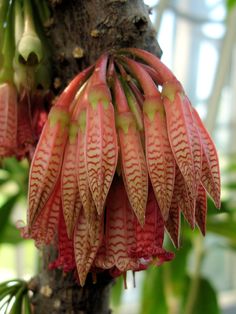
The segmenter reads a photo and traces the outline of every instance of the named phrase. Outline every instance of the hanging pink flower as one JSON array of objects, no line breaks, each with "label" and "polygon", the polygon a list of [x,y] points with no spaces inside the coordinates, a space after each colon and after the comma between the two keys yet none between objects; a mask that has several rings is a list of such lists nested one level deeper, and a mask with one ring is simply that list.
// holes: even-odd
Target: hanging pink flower
[{"label": "hanging pink flower", "polygon": [[192,228],[197,224],[205,235],[206,217],[206,191],[213,199],[216,206],[220,208],[220,179],[218,159],[214,144],[180,84],[172,73],[157,57],[143,50],[130,48],[112,54],[106,53],[101,56],[94,66],[87,69],[74,78],[60,96],[51,110],[43,130],[31,164],[29,192],[28,224],[24,231],[25,235],[34,239],[37,245],[53,243],[58,247],[58,258],[50,267],[59,267],[66,271],[76,269],[80,284],[84,284],[88,273],[107,270],[115,277],[130,270],[136,271],[145,269],[151,264],[158,265],[173,258],[173,254],[168,252],[163,247],[164,231],[166,229],[175,245],[179,247],[180,219],[181,211]]},{"label": "hanging pink flower", "polygon": [[47,103],[48,93],[40,91],[35,91],[31,94],[25,90],[22,90],[21,94],[18,94],[15,85],[10,83],[2,83],[0,86],[0,159],[2,158],[14,156],[20,159],[27,157],[31,160],[34,153],[36,143],[42,131],[42,129],[47,119],[48,112],[48,108],[45,107]]}]

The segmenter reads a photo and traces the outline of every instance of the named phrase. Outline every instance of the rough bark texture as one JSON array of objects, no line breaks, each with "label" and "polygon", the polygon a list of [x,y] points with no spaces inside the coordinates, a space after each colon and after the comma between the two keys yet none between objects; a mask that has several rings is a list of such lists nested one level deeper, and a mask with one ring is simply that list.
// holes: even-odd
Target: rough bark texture
[{"label": "rough bark texture", "polygon": [[[53,11],[53,24],[49,32],[53,50],[53,59],[55,76],[61,79],[63,85],[80,70],[95,62],[99,55],[105,51],[122,47],[139,47],[151,51],[160,57],[161,51],[159,45],[157,44],[155,31],[152,27],[149,17],[148,7],[140,0],[66,0],[62,1],[58,0],[51,0]],[[75,57],[75,55],[83,54],[81,58]],[[54,3],[61,2],[58,4]]]},{"label": "rough bark texture", "polygon": [[[52,47],[54,78],[61,82],[59,90],[65,87],[66,83],[79,71],[84,68],[93,63],[101,53],[107,50],[123,47],[138,47],[149,50],[159,56],[161,55],[161,51],[155,39],[155,32],[152,28],[148,13],[148,7],[140,0],[49,0],[53,15],[53,23],[48,30]],[[89,277],[84,287],[79,287],[75,281],[73,274],[65,274],[58,270],[54,271],[48,270],[48,263],[54,259],[56,254],[52,248],[45,248],[43,251],[43,265],[41,273],[34,278],[30,284],[34,294],[32,300],[35,314],[51,314],[62,313],[71,314],[73,313],[106,314],[110,313],[109,306],[109,293],[113,280],[105,273],[99,275],[96,284],[91,283],[93,278]]]},{"label": "rough bark texture", "polygon": [[109,305],[109,294],[113,281],[109,274],[105,273],[97,276],[97,284],[93,283],[92,275],[88,276],[85,287],[81,288],[76,281],[75,273],[63,273],[59,270],[49,270],[48,266],[56,257],[56,253],[54,247],[46,247],[43,251],[43,257],[42,269],[39,275],[33,278],[29,284],[29,288],[34,292],[32,299],[32,303],[35,314],[78,314],[91,314],[110,314]]}]

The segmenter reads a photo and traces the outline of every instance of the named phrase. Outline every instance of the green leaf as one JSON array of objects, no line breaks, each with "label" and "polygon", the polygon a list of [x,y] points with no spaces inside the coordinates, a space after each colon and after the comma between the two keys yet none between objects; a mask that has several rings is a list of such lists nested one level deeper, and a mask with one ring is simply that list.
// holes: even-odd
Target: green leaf
[{"label": "green leaf", "polygon": [[[0,308],[0,311],[4,306],[8,307],[13,297],[14,297],[18,290],[21,286],[19,283],[11,285],[7,285],[9,284],[7,282],[3,282],[5,283],[1,284],[0,291],[0,301],[2,304]],[[1,302],[2,301],[4,302]]]},{"label": "green leaf", "polygon": [[24,286],[22,286],[17,293],[16,293],[14,302],[12,306],[9,314],[22,314],[23,302],[23,298],[24,294],[26,291],[26,287]]},{"label": "green leaf", "polygon": [[141,298],[141,310],[140,314],[168,314],[168,310],[167,305],[165,292],[164,288],[164,275],[162,266],[158,268],[156,267],[151,267],[146,271],[145,272],[145,276],[144,280],[142,293]]},{"label": "green leaf", "polygon": [[1,299],[0,312],[1,313],[7,314],[6,313],[8,312],[6,310],[9,304],[11,297],[7,297],[9,298],[5,298],[3,302]]},{"label": "green leaf", "polygon": [[[25,281],[16,279],[18,280],[12,280],[6,281],[0,284],[0,302],[3,301],[3,306],[7,305],[7,308],[11,307],[11,308],[9,313],[7,309],[7,313],[14,314],[22,314],[22,304],[24,295],[27,293],[27,284]],[[15,301],[12,304],[12,300]],[[14,300],[13,299],[14,296]]]},{"label": "green leaf", "polygon": [[[220,311],[219,306],[217,300],[217,296],[216,292],[211,284],[207,279],[203,278],[199,278],[198,288],[196,297],[195,302],[193,302],[191,310],[191,314],[201,314],[205,313],[210,314],[220,314]],[[184,306],[186,306],[186,303],[190,301],[188,299],[191,282],[189,276],[186,280],[186,289],[184,295]],[[182,313],[186,313],[184,310]]]},{"label": "green leaf", "polygon": [[18,280],[11,280],[4,282],[0,284],[0,299],[4,298],[2,297],[8,294],[10,295],[14,295],[18,289],[22,286],[22,281]]},{"label": "green leaf", "polygon": [[0,288],[0,301],[4,299],[5,297],[9,295],[9,296],[14,295],[16,289],[14,288],[16,287],[10,287],[4,286]]},{"label": "green leaf", "polygon": [[27,293],[24,295],[23,305],[24,309],[24,314],[31,314],[31,310],[29,297]]},{"label": "green leaf", "polygon": [[9,285],[11,286],[15,284],[21,284],[26,281],[22,280],[23,279],[11,279],[6,281],[5,281],[1,283],[0,282],[0,287],[4,286],[5,285]]}]

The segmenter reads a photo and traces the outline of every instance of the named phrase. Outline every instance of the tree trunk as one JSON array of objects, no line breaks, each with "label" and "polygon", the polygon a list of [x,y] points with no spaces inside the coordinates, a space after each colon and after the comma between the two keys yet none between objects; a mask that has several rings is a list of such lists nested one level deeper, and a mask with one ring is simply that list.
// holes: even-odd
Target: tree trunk
[{"label": "tree trunk", "polygon": [[[104,51],[124,47],[138,47],[151,51],[160,57],[161,51],[155,37],[155,32],[152,27],[149,17],[148,7],[140,0],[48,0],[52,9],[53,19],[52,24],[48,29],[52,50],[53,58],[54,86],[58,91],[65,87],[69,80],[82,69],[95,62],[98,56]],[[77,313],[81,314],[86,313],[106,314],[110,313],[109,306],[109,292],[113,281],[111,277],[105,272],[97,276],[97,280],[95,284],[89,275],[84,287],[82,288],[76,283],[74,274],[70,273],[66,274],[58,270],[49,270],[48,266],[56,257],[55,248],[43,248],[42,256],[43,254],[42,272],[30,282],[30,287],[34,293],[32,298],[32,302],[35,314],[47,314],[64,313],[68,314]]]}]

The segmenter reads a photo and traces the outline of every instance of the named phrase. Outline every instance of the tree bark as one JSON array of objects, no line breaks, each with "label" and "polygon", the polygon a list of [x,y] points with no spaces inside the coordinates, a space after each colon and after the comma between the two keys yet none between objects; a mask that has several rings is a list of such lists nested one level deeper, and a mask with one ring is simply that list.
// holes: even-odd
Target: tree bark
[{"label": "tree bark", "polygon": [[[69,80],[82,69],[95,62],[98,57],[102,52],[123,47],[139,47],[150,51],[159,56],[161,55],[161,51],[156,39],[155,32],[150,22],[148,8],[141,0],[48,0],[52,10],[53,20],[52,24],[47,30],[51,45],[52,51],[52,59],[54,78],[54,87],[58,92],[65,87]],[[105,272],[97,276],[97,281],[94,285],[92,278],[89,276],[83,289],[76,283],[74,274],[70,273],[66,274],[58,270],[49,270],[48,266],[56,257],[55,248],[44,248],[42,252],[42,270],[38,276],[32,279],[29,285],[33,292],[32,303],[35,314],[48,314],[64,313],[69,314],[76,313],[81,314],[86,313],[93,314],[106,314],[110,313],[109,306],[109,293],[113,280],[109,275]]]},{"label": "tree bark", "polygon": [[[58,0],[50,0],[53,12],[53,24],[49,31],[53,52],[54,75],[61,80],[63,87],[79,71],[95,62],[98,57],[102,52],[123,47],[137,47],[148,50],[159,56],[161,55],[161,50],[156,40],[156,33],[153,28],[149,16],[148,7],[140,0],[66,0],[62,1]],[[76,51],[80,51],[79,52],[76,58]],[[54,3],[60,2],[59,5]]]}]

